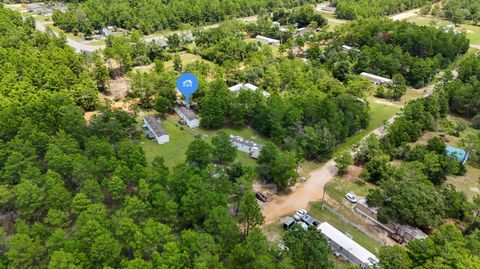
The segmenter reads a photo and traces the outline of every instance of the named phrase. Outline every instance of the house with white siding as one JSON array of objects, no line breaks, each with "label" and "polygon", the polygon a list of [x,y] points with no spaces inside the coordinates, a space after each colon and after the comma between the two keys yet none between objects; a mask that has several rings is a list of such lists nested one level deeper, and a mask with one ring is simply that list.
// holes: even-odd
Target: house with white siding
[{"label": "house with white siding", "polygon": [[[229,90],[232,92],[236,93],[240,91],[241,90],[246,90],[257,91],[257,90],[259,87],[249,83],[240,83],[233,86],[229,87]],[[268,92],[264,91],[261,92],[264,96],[269,97],[270,95]]]},{"label": "house with white siding", "polygon": [[256,36],[256,41],[267,45],[278,46],[280,45],[280,40],[275,39],[259,35]]},{"label": "house with white siding", "polygon": [[193,129],[199,127],[200,123],[200,120],[192,110],[184,106],[175,106],[174,110],[183,121],[185,121],[186,125]]},{"label": "house with white siding", "polygon": [[169,142],[169,136],[165,131],[164,129],[160,127],[160,122],[152,116],[149,115],[144,117],[144,127],[148,128],[148,129],[153,135],[158,144],[164,144],[168,142]]},{"label": "house with white siding", "polygon": [[240,151],[244,152],[248,154],[253,158],[256,159],[258,158],[263,147],[263,145],[254,142],[246,139],[242,137],[233,135],[230,135],[230,140],[235,147]]},{"label": "house with white siding", "polygon": [[363,72],[359,75],[366,78],[370,80],[376,85],[389,85],[393,83],[393,80],[383,77],[372,74],[365,72]]},{"label": "house with white siding", "polygon": [[376,256],[353,240],[349,237],[328,223],[324,222],[319,225],[317,229],[319,231],[323,234],[329,243],[331,247],[331,249],[348,260],[350,262],[358,266],[363,269],[370,268],[377,268],[378,260]]}]

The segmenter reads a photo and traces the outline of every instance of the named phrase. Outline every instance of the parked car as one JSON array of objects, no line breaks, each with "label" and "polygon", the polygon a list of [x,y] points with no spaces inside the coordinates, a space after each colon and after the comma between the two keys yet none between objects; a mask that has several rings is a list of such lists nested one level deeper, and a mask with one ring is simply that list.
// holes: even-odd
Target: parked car
[{"label": "parked car", "polygon": [[345,196],[345,198],[349,201],[353,203],[356,203],[357,201],[357,199],[355,195],[351,193],[347,193]]},{"label": "parked car", "polygon": [[256,198],[262,202],[267,202],[268,198],[263,194],[260,192],[256,192],[255,194]]},{"label": "parked car", "polygon": [[303,209],[301,209],[297,211],[293,216],[293,217],[296,221],[300,221],[302,218],[304,216],[308,214],[307,210]]}]

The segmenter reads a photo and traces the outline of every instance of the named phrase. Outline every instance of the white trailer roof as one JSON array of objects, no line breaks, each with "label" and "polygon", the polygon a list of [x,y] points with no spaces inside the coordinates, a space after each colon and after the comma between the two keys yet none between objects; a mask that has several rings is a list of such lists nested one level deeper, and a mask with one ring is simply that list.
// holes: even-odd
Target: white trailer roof
[{"label": "white trailer roof", "polygon": [[377,261],[378,261],[375,255],[370,252],[357,243],[340,231],[325,221],[324,223],[320,224],[317,229],[323,233],[328,239],[334,242],[367,265],[374,266]]}]

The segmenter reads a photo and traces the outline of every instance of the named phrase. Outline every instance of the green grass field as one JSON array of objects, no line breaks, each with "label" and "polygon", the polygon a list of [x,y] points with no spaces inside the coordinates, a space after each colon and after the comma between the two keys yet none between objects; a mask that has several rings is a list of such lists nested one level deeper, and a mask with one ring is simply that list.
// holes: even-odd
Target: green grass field
[{"label": "green grass field", "polygon": [[[191,129],[187,126],[178,125],[179,117],[176,115],[169,115],[166,120],[162,121],[161,125],[168,134],[170,138],[170,142],[160,145],[155,141],[148,140],[144,137],[141,141],[142,148],[145,152],[148,161],[150,162],[157,156],[163,157],[167,166],[172,167],[179,164],[185,160],[185,153],[190,143],[194,140],[196,135],[202,135],[204,139],[210,140],[215,134],[217,132],[221,130],[227,133],[241,136],[247,139],[255,141],[263,144],[267,142],[267,140],[262,138],[249,128],[238,129],[226,128],[215,131],[207,130],[201,128]],[[245,153],[238,151],[237,160],[246,165],[251,166],[255,166],[256,162]]]},{"label": "green grass field", "polygon": [[345,233],[352,235],[352,239],[365,248],[371,252],[377,254],[382,245],[369,237],[359,230],[345,222],[329,211],[321,209],[321,203],[313,203],[309,208],[309,214],[313,217],[317,219],[322,222],[327,222],[339,230]]},{"label": "green grass field", "polygon": [[[430,16],[417,16],[406,19],[409,20],[407,21],[413,22],[419,25],[434,26],[443,26],[451,24],[453,24],[451,21],[445,20],[441,18]],[[460,26],[455,29],[462,30],[463,30],[467,32],[467,37],[471,40],[471,44],[480,45],[480,27],[468,24],[461,24]]]}]

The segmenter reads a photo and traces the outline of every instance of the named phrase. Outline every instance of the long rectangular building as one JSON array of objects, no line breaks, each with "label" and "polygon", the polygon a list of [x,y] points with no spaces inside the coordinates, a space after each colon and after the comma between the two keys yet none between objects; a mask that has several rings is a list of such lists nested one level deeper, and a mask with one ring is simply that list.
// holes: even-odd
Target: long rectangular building
[{"label": "long rectangular building", "polygon": [[164,144],[168,142],[169,142],[169,136],[160,125],[159,121],[152,116],[149,115],[144,117],[144,123],[145,125],[154,136],[156,141],[160,144]]},{"label": "long rectangular building", "polygon": [[337,229],[325,221],[324,223],[320,224],[317,229],[325,236],[331,247],[335,251],[344,257],[352,263],[357,265],[361,268],[374,268],[378,264],[378,260],[376,256],[364,248],[353,240]]},{"label": "long rectangular building", "polygon": [[363,71],[360,75],[370,80],[376,85],[388,85],[393,83],[393,80],[383,77],[375,75],[370,73],[364,72]]},{"label": "long rectangular building", "polygon": [[248,154],[253,158],[256,159],[258,158],[263,147],[263,145],[254,142],[249,140],[244,139],[243,137],[232,135],[230,135],[230,140],[235,147],[240,151],[244,152]]}]

